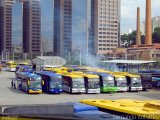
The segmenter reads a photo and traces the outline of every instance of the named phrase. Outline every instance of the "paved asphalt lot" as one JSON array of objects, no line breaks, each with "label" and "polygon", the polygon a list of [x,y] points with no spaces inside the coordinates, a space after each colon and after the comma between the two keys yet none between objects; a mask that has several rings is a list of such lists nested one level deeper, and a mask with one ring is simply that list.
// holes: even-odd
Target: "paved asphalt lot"
[{"label": "paved asphalt lot", "polygon": [[40,94],[27,94],[24,92],[20,91],[16,89],[11,88],[11,79],[15,78],[15,76],[13,72],[8,72],[2,71],[4,72],[0,72],[0,105],[13,105],[32,104],[52,104],[56,103],[73,102],[78,102],[79,100],[86,99],[114,99],[122,99],[126,98],[131,99],[137,99],[141,100],[154,99],[160,100],[160,88],[159,90],[155,90],[153,89],[146,92],[134,92],[128,93],[130,92],[123,93],[105,94],[70,94],[66,93],[53,95],[54,94],[44,94],[46,93]]}]

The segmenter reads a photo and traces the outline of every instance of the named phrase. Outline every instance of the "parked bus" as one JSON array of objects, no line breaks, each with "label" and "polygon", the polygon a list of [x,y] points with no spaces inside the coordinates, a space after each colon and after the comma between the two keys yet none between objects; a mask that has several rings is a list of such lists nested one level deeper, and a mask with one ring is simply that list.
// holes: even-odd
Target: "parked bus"
[{"label": "parked bus", "polygon": [[99,77],[100,76],[91,74],[83,73],[81,74],[77,74],[84,77],[85,83],[85,87],[86,93],[100,93],[100,86]]},{"label": "parked bus", "polygon": [[102,73],[94,73],[99,76],[100,80],[100,84],[101,92],[117,92],[118,90],[118,88],[117,88],[115,83],[114,76],[110,74]]},{"label": "parked bus", "polygon": [[109,92],[117,92],[118,90],[116,86],[115,79],[114,81],[114,76],[113,75],[101,72],[95,72],[89,71],[91,72],[86,72],[84,73],[98,75],[99,76],[100,88],[100,89],[102,93]]},{"label": "parked bus", "polygon": [[143,90],[141,81],[141,77],[142,76],[138,75],[131,74],[127,72],[115,72],[115,74],[123,75],[126,76],[128,89],[130,91],[138,91]]},{"label": "parked bus", "polygon": [[38,75],[33,73],[21,72],[22,73],[17,73],[19,74],[18,79],[18,81],[20,81],[17,87],[21,90],[26,92],[29,93],[42,93],[42,86],[43,82],[40,75]]},{"label": "parked bus", "polygon": [[16,66],[17,66],[16,62],[12,61],[10,61],[6,63],[6,71],[15,72],[16,70]]},{"label": "parked bus", "polygon": [[34,71],[32,68],[32,66],[17,66],[16,68],[15,75],[17,79],[19,74],[17,73],[26,72],[33,73]]},{"label": "parked bus", "polygon": [[68,73],[69,74],[65,74],[61,73],[62,74],[63,86],[63,90],[70,93],[85,93],[85,89],[84,78],[82,76]]},{"label": "parked bus", "polygon": [[41,76],[43,81],[44,81],[44,85],[42,85],[42,91],[48,93],[62,93],[63,92],[62,87],[62,76],[58,74],[52,73],[54,72],[46,71],[40,71],[42,72],[37,72],[37,74]]},{"label": "parked bus", "polygon": [[112,74],[114,77],[117,89],[118,89],[118,91],[124,92],[128,91],[127,82],[127,80],[125,76],[123,75],[118,74],[114,74],[114,71]]}]

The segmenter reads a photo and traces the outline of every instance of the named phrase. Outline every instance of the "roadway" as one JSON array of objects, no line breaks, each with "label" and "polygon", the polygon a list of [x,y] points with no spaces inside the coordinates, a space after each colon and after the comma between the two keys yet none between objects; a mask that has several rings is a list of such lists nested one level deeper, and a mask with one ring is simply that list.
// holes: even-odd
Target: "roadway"
[{"label": "roadway", "polygon": [[127,92],[123,93],[105,94],[70,94],[66,93],[60,94],[44,94],[46,93],[40,94],[26,94],[25,92],[15,89],[11,88],[11,80],[15,78],[15,76],[13,72],[9,72],[4,71],[0,72],[0,105],[15,105],[40,104],[51,104],[69,102],[78,102],[79,100],[86,99],[113,99],[111,100],[118,99],[134,99],[143,100],[152,99],[156,99],[160,100],[160,90],[155,90],[153,89],[146,92],[130,92],[132,93]]}]

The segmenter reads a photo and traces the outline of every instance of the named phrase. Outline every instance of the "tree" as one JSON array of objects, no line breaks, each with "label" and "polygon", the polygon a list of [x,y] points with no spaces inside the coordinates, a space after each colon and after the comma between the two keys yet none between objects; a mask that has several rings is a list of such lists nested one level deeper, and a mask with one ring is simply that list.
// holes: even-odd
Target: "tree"
[{"label": "tree", "polygon": [[132,45],[136,44],[136,30],[134,31],[128,35],[129,39],[129,44]]},{"label": "tree", "polygon": [[154,30],[153,35],[153,42],[156,43],[160,43],[160,27],[156,27]]},{"label": "tree", "polygon": [[127,34],[123,34],[121,37],[121,41],[124,42],[128,42],[129,38]]}]

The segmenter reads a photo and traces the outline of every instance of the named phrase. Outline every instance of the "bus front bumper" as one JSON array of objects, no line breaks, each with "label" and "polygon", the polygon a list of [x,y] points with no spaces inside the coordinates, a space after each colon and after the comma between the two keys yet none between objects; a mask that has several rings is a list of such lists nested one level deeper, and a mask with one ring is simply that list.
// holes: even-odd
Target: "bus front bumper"
[{"label": "bus front bumper", "polygon": [[117,92],[118,90],[118,88],[116,87],[101,87],[101,92]]},{"label": "bus front bumper", "polygon": [[51,93],[56,94],[61,93],[64,91],[60,89],[53,89],[55,88],[51,89],[50,88],[49,93]]},{"label": "bus front bumper", "polygon": [[100,89],[88,89],[88,92],[86,93],[100,93]]},{"label": "bus front bumper", "polygon": [[85,93],[85,89],[72,89],[72,93]]},{"label": "bus front bumper", "polygon": [[141,87],[131,87],[131,91],[139,91],[143,90],[143,89],[142,85]]},{"label": "bus front bumper", "polygon": [[128,87],[118,87],[118,91],[120,91],[124,92],[128,91]]},{"label": "bus front bumper", "polygon": [[42,90],[29,90],[28,93],[31,94],[38,93],[36,94],[41,93],[42,93]]}]

